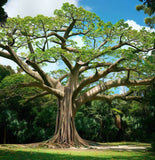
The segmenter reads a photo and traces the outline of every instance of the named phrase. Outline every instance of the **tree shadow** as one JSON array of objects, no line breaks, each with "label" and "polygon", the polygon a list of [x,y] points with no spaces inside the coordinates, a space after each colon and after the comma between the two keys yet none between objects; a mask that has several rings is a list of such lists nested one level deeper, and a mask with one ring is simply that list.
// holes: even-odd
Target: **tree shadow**
[{"label": "tree shadow", "polygon": [[[81,154],[80,150],[74,151],[74,152],[66,150],[66,154],[62,153],[61,150],[56,150],[56,152],[53,152],[53,150],[51,150],[51,153],[46,153],[46,149],[45,152],[40,152],[40,151],[36,149],[31,151],[19,151],[17,148],[17,151],[11,150],[12,149],[7,149],[5,150],[0,150],[0,160],[105,160],[103,159],[108,160],[129,160],[143,160],[141,159],[153,160],[155,159],[155,155],[154,155],[149,152],[146,153],[142,151],[138,151],[141,153],[139,154],[129,154],[129,156],[122,154],[121,156],[121,153],[119,151],[115,151],[115,152],[119,152],[118,154],[108,154],[102,155],[97,153],[94,155],[92,155],[91,150],[90,151],[89,149],[87,154]],[[76,152],[76,155],[73,154]],[[111,151],[107,152],[110,153],[110,152]]]}]

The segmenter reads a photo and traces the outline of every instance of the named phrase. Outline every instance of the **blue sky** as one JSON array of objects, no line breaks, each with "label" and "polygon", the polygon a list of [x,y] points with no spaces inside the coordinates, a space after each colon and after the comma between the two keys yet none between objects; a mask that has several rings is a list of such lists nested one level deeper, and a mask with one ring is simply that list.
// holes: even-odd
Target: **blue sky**
[{"label": "blue sky", "polygon": [[147,16],[141,11],[139,12],[135,9],[136,5],[141,4],[139,1],[140,0],[80,0],[79,3],[81,5],[86,8],[88,7],[90,10],[94,12],[101,17],[101,19],[105,21],[105,22],[110,21],[113,23],[115,23],[121,19],[124,19],[125,21],[130,20],[132,20],[136,22],[137,24],[145,26],[144,19]]}]

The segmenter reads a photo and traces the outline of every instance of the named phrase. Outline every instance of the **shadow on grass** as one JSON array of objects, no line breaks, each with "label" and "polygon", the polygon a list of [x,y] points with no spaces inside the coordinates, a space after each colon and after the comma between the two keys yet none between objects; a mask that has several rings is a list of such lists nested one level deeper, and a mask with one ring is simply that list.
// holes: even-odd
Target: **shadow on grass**
[{"label": "shadow on grass", "polygon": [[0,160],[105,160],[132,160],[155,160],[155,155],[149,152],[140,151],[138,152],[127,152],[111,151],[95,151],[91,152],[91,150],[86,151],[82,152],[78,150],[79,151],[66,151],[66,153],[65,154],[65,150],[62,152],[58,150],[53,152],[53,150],[50,150],[52,151],[48,153],[44,152],[40,152],[36,150],[34,151],[16,151],[9,149],[5,149],[7,150],[0,150]]}]

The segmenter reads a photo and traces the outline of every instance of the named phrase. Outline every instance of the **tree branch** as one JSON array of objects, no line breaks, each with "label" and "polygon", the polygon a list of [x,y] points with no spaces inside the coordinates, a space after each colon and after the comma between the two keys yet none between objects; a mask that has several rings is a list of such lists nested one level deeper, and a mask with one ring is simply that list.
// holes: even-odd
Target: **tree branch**
[{"label": "tree branch", "polygon": [[68,51],[76,53],[79,53],[79,50],[75,48],[69,47],[64,47],[64,49],[66,49]]},{"label": "tree branch", "polygon": [[40,36],[32,35],[28,35],[26,36],[33,37],[33,39],[42,38],[46,38],[47,36],[47,38],[52,36],[56,36],[61,42],[65,42],[65,41],[64,37],[61,36],[55,32],[51,32],[49,33],[45,36],[46,35]]},{"label": "tree branch", "polygon": [[66,56],[65,58],[65,56],[61,54],[62,59],[63,61],[67,66],[70,70],[70,72],[73,68],[72,64],[71,64],[67,58]]},{"label": "tree branch", "polygon": [[45,44],[47,43],[47,49],[49,49],[48,41],[46,32],[44,24],[42,20],[41,21],[43,28],[43,30],[45,35],[46,41],[45,41],[46,43],[45,42],[44,47],[45,49]]},{"label": "tree branch", "polygon": [[[79,74],[80,74],[85,71],[91,69],[98,67],[109,67],[109,66],[113,64],[111,63],[106,63],[102,62],[104,63],[99,63],[95,65],[91,66],[84,66],[79,70]],[[58,79],[60,80],[58,81],[61,81],[69,75],[69,73],[67,73]]]},{"label": "tree branch", "polygon": [[52,88],[44,84],[37,82],[31,82],[27,83],[20,83],[16,86],[19,87],[37,87],[42,89],[46,91],[50,94],[54,94],[56,97],[61,98],[64,96],[64,93],[61,91],[57,89]]},{"label": "tree branch", "polygon": [[[13,60],[14,60],[12,56],[10,56],[12,55],[8,53],[0,50],[0,56],[1,56],[8,59]],[[1,47],[1,43],[0,45]]]},{"label": "tree branch", "polygon": [[111,102],[116,99],[119,99],[127,101],[134,100],[139,102],[139,101],[144,99],[144,97],[138,96],[127,96],[124,94],[116,94],[114,95],[97,95],[93,97],[93,100],[105,100],[109,102],[110,101]]},{"label": "tree branch", "polygon": [[36,70],[42,78],[46,85],[54,87],[56,83],[56,80],[55,79],[50,77],[40,68],[38,64],[32,61],[28,60],[27,59],[26,63]]},{"label": "tree branch", "polygon": [[69,35],[69,34],[73,28],[76,22],[76,19],[73,19],[73,20],[67,29],[64,35],[64,38],[67,39]]},{"label": "tree branch", "polygon": [[[99,58],[99,57],[104,55],[112,50],[112,51],[115,50],[116,50],[127,44],[128,43],[123,42],[125,43],[118,44],[114,46],[110,47],[109,48],[109,49],[105,51],[106,50],[101,51],[100,53],[95,55],[94,53],[95,56],[91,59],[84,63],[86,64],[86,65],[90,63],[92,61],[97,58]],[[108,43],[107,42],[105,42],[107,41],[103,42],[103,44],[101,44],[103,47],[104,43]],[[98,50],[95,51],[99,52],[99,48]]]},{"label": "tree branch", "polygon": [[8,51],[10,53],[6,54],[3,54],[6,52],[1,52],[1,55],[6,58],[8,58],[12,60],[19,65],[22,69],[23,70],[28,74],[34,78],[35,79],[41,82],[42,80],[42,79],[39,74],[38,74],[30,69],[27,65],[28,64],[26,64],[21,60],[20,59],[10,46],[6,46],[2,45],[0,47]]},{"label": "tree branch", "polygon": [[76,97],[79,92],[87,85],[97,81],[101,78],[104,77],[111,72],[115,71],[115,69],[117,65],[118,64],[122,61],[126,59],[124,58],[122,58],[118,60],[114,63],[109,66],[106,70],[99,72],[98,72],[93,75],[86,78],[81,81],[79,85],[75,91],[73,95],[73,97]]},{"label": "tree branch", "polygon": [[108,41],[106,39],[103,43],[102,42],[98,48],[99,51],[103,45],[104,46]]},{"label": "tree branch", "polygon": [[90,90],[88,91],[77,99],[78,103],[81,105],[87,102],[92,100],[94,97],[95,96],[100,93],[114,87],[123,86],[136,86],[147,85],[151,85],[155,79],[155,75],[152,79],[136,80],[128,80],[128,81],[125,79],[121,79],[113,80],[106,82],[100,84],[96,86]]},{"label": "tree branch", "polygon": [[43,93],[38,94],[28,98],[28,99],[25,100],[25,103],[27,103],[37,98],[42,97],[51,93],[48,92],[46,91],[41,92]]},{"label": "tree branch", "polygon": [[46,60],[38,61],[37,64],[44,63],[45,62],[52,63],[56,63],[57,61],[55,58],[52,62],[52,60]]},{"label": "tree branch", "polygon": [[81,32],[73,33],[67,36],[70,37],[78,35],[85,35],[91,31],[89,30],[85,32]]},{"label": "tree branch", "polygon": [[88,66],[84,66],[80,69],[79,74],[84,73],[82,72],[86,71],[90,69],[94,69],[100,67],[109,67],[109,66],[113,64],[111,63],[106,63],[102,62],[104,63],[98,63],[95,65]]}]

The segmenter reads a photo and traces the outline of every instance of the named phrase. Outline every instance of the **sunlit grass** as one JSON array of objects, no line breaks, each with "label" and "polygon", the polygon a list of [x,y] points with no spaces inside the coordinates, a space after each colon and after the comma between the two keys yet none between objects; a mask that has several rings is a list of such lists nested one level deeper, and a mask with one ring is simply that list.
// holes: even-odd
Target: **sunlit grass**
[{"label": "sunlit grass", "polygon": [[109,145],[115,146],[122,145],[129,145],[140,146],[144,146],[148,147],[152,146],[148,143],[134,142],[114,142],[110,143],[100,143],[98,144],[106,146]]},{"label": "sunlit grass", "polygon": [[35,148],[31,148],[20,145],[0,145],[0,160],[99,160],[103,159],[108,160],[120,160],[118,159],[125,160],[149,160],[153,160],[155,159],[155,155],[153,153],[146,151],[123,151],[97,150],[91,150],[85,149],[87,150],[77,149],[51,149]]}]

